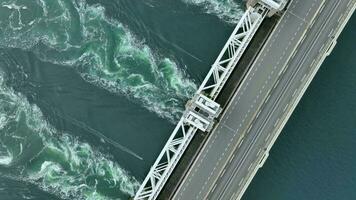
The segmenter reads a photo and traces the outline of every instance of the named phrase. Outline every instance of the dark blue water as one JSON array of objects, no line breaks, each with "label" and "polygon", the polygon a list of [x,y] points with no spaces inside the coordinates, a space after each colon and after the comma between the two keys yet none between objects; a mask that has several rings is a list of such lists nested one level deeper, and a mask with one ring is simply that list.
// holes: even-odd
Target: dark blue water
[{"label": "dark blue water", "polygon": [[326,59],[277,140],[271,151],[268,159],[262,169],[258,171],[243,199],[248,200],[343,200],[356,200],[356,43],[355,39],[356,31],[356,15],[354,14],[338,39],[338,43],[330,56]]},{"label": "dark blue water", "polygon": [[[126,199],[133,195],[169,136],[174,124],[184,110],[184,104],[191,96],[206,74],[231,32],[243,9],[241,1],[216,0],[64,0],[0,0],[0,200],[29,199]],[[355,124],[355,55],[355,16],[349,24],[333,53],[324,64],[271,153],[269,160],[254,181],[246,195],[246,199],[355,199],[355,165],[352,152],[356,152]]]}]

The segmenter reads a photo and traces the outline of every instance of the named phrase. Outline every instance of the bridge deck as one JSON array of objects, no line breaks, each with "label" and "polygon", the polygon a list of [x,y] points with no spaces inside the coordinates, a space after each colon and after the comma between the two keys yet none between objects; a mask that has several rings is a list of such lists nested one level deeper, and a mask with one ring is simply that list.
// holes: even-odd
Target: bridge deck
[{"label": "bridge deck", "polygon": [[[328,1],[323,9],[323,0],[304,1],[300,0],[293,0],[290,4],[286,13],[282,18],[251,69],[233,98],[219,124],[214,130],[175,194],[174,199],[227,199],[239,197],[242,193],[255,173],[261,159],[265,155],[291,113],[316,71],[319,63],[312,59],[323,54],[327,49],[327,44],[331,43],[331,37],[342,21],[337,20],[343,16],[348,4],[354,6],[355,0]],[[300,42],[305,46],[299,47]],[[311,70],[311,65],[316,70]]]},{"label": "bridge deck", "polygon": [[[308,29],[302,42],[299,43],[293,58],[291,58],[287,64],[286,69],[274,85],[269,98],[261,109],[260,115],[255,120],[250,132],[252,138],[250,142],[247,141],[241,145],[241,149],[244,149],[243,145],[245,145],[246,152],[245,157],[239,157],[243,153],[237,149],[235,152],[235,158],[231,161],[230,165],[225,167],[225,174],[216,182],[215,191],[209,194],[208,199],[226,199],[240,197],[257,171],[264,163],[263,156],[268,156],[268,152],[277,138],[283,127],[310,83],[325,57],[329,47],[334,39],[331,38],[335,35],[335,31],[339,29],[343,20],[337,23],[337,19],[348,14],[347,1],[325,1],[325,8],[316,16],[314,24]],[[248,145],[251,145],[249,149]]]},{"label": "bridge deck", "polygon": [[[242,57],[240,61],[236,66],[230,77],[226,83],[226,86],[222,90],[216,100],[224,109],[232,96],[241,82],[258,53],[267,39],[270,33],[273,29],[279,19],[278,15],[273,17],[265,20],[255,35],[248,48]],[[201,131],[198,131],[191,142],[189,146],[180,160],[161,192],[157,199],[171,199],[181,180],[184,176],[187,170],[194,160],[195,156],[199,153],[199,149],[201,148],[208,136],[208,134]]]}]

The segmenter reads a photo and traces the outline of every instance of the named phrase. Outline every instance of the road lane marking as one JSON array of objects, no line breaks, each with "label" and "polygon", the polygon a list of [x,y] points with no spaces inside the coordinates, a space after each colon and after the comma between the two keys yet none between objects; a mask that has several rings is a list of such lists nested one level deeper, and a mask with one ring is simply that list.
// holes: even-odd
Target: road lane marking
[{"label": "road lane marking", "polygon": [[243,138],[239,143],[238,147],[239,149],[242,144],[244,140]]},{"label": "road lane marking", "polygon": [[240,181],[238,185],[241,186],[242,182],[244,181],[245,177],[243,177]]},{"label": "road lane marking", "polygon": [[235,156],[235,153],[234,155],[233,153],[229,160],[229,162],[230,164]]},{"label": "road lane marking", "polygon": [[248,171],[250,171],[252,167],[253,163],[254,162],[251,162],[248,168]]},{"label": "road lane marking", "polygon": [[265,139],[265,142],[268,140],[271,134],[269,133]]},{"label": "road lane marking", "polygon": [[[255,70],[257,70],[256,68]],[[284,54],[285,54],[285,53],[284,52]],[[247,83],[247,85],[248,85],[248,84]],[[246,87],[245,88],[246,90]]]},{"label": "road lane marking", "polygon": [[275,127],[276,127],[280,120],[280,118],[278,118],[275,123],[274,126]]},{"label": "road lane marking", "polygon": [[283,110],[283,112],[285,112],[289,105],[289,103],[287,103]]}]

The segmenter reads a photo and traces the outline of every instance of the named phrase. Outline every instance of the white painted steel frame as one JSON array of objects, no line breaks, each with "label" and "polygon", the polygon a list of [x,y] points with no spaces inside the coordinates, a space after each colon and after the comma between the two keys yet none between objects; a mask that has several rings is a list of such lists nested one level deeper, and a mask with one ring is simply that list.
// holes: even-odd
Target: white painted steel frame
[{"label": "white painted steel frame", "polygon": [[[202,94],[212,100],[215,100],[220,91],[251,40],[264,18],[266,13],[266,9],[260,7],[257,9],[249,7],[241,18],[233,32],[201,85],[195,94]],[[198,129],[189,123],[187,119],[183,115],[159,155],[137,192],[134,198],[136,200],[155,200],[161,190],[190,142]]]},{"label": "white painted steel frame", "polygon": [[227,42],[220,53],[218,57],[212,66],[206,77],[197,91],[197,93],[203,93],[212,99],[215,100],[237,63],[239,61],[252,38],[262,22],[266,14],[266,8],[261,7],[255,8],[249,7],[244,14],[238,23]]},{"label": "white painted steel frame", "polygon": [[287,0],[261,0],[260,3],[262,3],[269,7],[271,9],[277,10],[278,11],[282,11],[280,10],[284,9],[285,5],[287,4]]}]

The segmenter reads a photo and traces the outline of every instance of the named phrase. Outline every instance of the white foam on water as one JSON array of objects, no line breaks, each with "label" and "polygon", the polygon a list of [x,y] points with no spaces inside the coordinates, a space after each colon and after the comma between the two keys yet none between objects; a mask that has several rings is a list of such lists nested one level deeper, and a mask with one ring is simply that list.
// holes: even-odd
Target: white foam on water
[{"label": "white foam on water", "polygon": [[39,6],[40,5],[41,6],[43,13],[44,16],[47,16],[48,14],[48,10],[47,5],[44,0],[36,0]]},{"label": "white foam on water", "polygon": [[243,14],[243,8],[241,7],[242,1],[243,0],[181,0],[186,3],[203,7],[207,13],[216,15],[217,16],[221,19],[229,23],[237,23]]},{"label": "white foam on water", "polygon": [[[0,129],[2,129],[5,125],[7,121],[7,119],[5,115],[6,114],[1,114],[0,112]],[[1,101],[0,99],[0,103],[3,103]]]},{"label": "white foam on water", "polygon": [[[1,136],[0,138],[0,166],[8,166],[12,163],[14,158],[12,152],[9,151],[3,143],[1,139]],[[1,128],[0,126],[0,131],[2,130],[5,125],[4,124]],[[0,136],[5,133],[0,132],[1,133]]]},{"label": "white foam on water", "polygon": [[24,9],[24,10],[28,8],[25,6],[17,5],[13,3],[11,4],[6,5],[8,4],[4,4],[1,6],[9,9],[13,9],[17,10]]},{"label": "white foam on water", "polygon": [[13,2],[10,4],[2,3],[2,7],[5,8],[10,9],[8,10],[12,10],[15,12],[12,12],[8,19],[9,19],[9,24],[11,28],[11,29],[16,30],[21,30],[24,26],[23,22],[22,21],[21,10],[27,10],[27,7],[23,5],[18,5]]},{"label": "white foam on water", "polygon": [[[5,85],[4,80],[4,75],[0,72],[0,99],[3,103],[0,104],[0,115],[6,115],[7,119],[0,128],[0,145],[2,145],[0,152],[0,165],[5,167],[12,165],[13,160],[22,161],[24,169],[20,175],[16,174],[8,175],[17,179],[35,184],[44,190],[65,199],[110,199],[117,198],[106,194],[102,188],[108,188],[126,196],[133,196],[139,186],[139,182],[125,170],[107,156],[96,150],[87,143],[82,142],[77,138],[67,133],[60,132],[46,122],[39,108],[35,105],[31,105],[25,97]],[[35,138],[40,138],[42,145],[42,149],[37,151],[31,159],[21,157],[22,151],[22,145],[26,146],[28,152],[35,150],[38,146],[31,146],[31,141]],[[19,141],[23,142],[16,148]]]},{"label": "white foam on water", "polygon": [[13,159],[13,158],[10,152],[8,152],[9,156],[4,156],[0,155],[0,165],[4,165],[5,166],[10,165]]},{"label": "white foam on water", "polygon": [[[3,34],[0,33],[0,46],[25,49],[33,52],[43,61],[74,67],[85,80],[111,92],[126,96],[139,103],[144,107],[171,121],[177,121],[182,114],[185,101],[193,95],[197,87],[193,81],[187,78],[187,74],[170,59],[157,55],[142,41],[136,39],[129,29],[119,22],[106,16],[104,7],[98,4],[89,5],[83,0],[50,0],[46,1],[37,0],[35,5],[44,12],[38,16],[31,12],[33,16],[27,19],[28,23],[21,25],[21,30],[16,30],[10,25],[18,22],[11,20],[7,23],[0,24]],[[33,8],[33,2],[29,2]],[[19,12],[29,12],[24,10]]]}]

